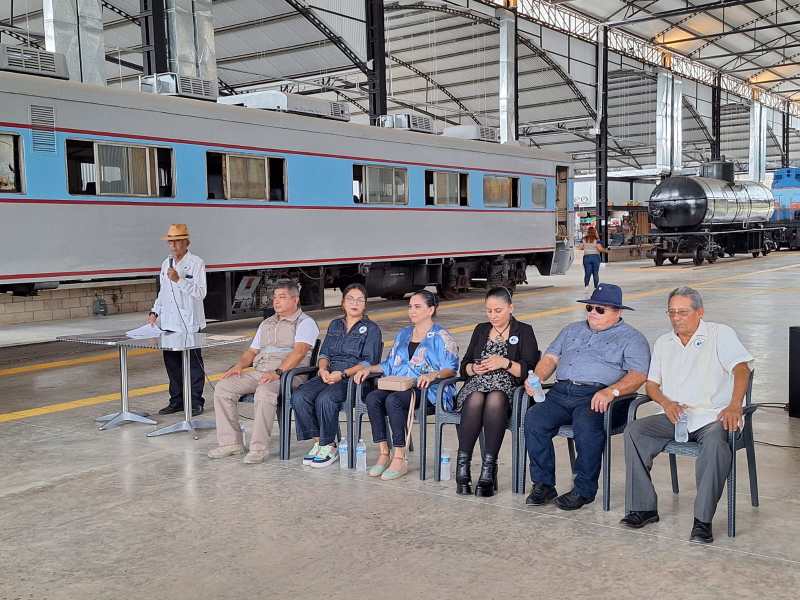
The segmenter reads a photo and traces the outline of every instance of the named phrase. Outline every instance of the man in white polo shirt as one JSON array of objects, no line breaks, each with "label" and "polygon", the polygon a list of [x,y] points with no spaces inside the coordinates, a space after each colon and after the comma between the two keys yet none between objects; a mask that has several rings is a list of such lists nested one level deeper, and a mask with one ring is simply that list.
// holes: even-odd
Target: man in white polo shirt
[{"label": "man in white polo shirt", "polygon": [[699,444],[700,452],[696,462],[697,495],[694,506],[694,523],[690,537],[692,541],[707,543],[713,542],[712,520],[730,470],[732,457],[727,432],[738,429],[742,418],[742,409],[753,358],[741,343],[733,329],[725,325],[703,321],[704,309],[701,295],[691,287],[679,287],[669,294],[667,312],[674,331],[663,335],[655,342],[645,389],[648,396],[662,407],[662,414],[635,420],[625,429],[626,489],[626,515],[620,523],[634,529],[658,521],[657,498],[650,476],[653,460],[674,437],[675,425],[684,412],[688,417],[689,440]]}]

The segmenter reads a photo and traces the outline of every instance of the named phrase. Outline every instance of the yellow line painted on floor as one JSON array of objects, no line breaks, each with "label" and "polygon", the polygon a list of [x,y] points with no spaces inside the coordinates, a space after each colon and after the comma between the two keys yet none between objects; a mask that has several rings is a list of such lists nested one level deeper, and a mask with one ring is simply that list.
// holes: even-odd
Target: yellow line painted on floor
[{"label": "yellow line painted on floor", "polygon": [[[114,360],[118,359],[118,353],[114,351],[70,359],[30,364],[12,368],[0,369],[0,377],[4,377],[52,369],[65,368]],[[407,315],[407,308],[382,311],[370,314],[371,319],[375,321],[382,321],[405,316]],[[443,310],[479,304],[484,302],[483,297],[469,300],[445,302],[441,304]],[[134,356],[152,353],[157,351],[146,349],[130,350],[128,356]],[[541,288],[541,289],[520,293],[517,298],[524,298],[550,288]],[[319,322],[320,329],[325,330],[329,325],[332,319],[328,319]]]},{"label": "yellow line painted on floor", "polygon": [[[7,413],[0,413],[0,423],[20,420],[33,417],[116,401],[120,399],[120,393],[113,393],[24,410]],[[698,282],[692,285],[698,287],[712,286],[717,283],[736,280],[755,275],[800,267],[799,263],[789,265],[712,279],[705,282]],[[515,315],[517,319],[524,321],[563,314],[579,310],[583,307],[574,303],[574,305]],[[166,391],[168,387],[165,383],[141,388],[137,388],[129,391],[129,399]],[[625,301],[639,299],[669,292],[676,286],[672,285],[667,287],[629,294],[625,296]],[[469,324],[448,329],[452,333],[464,333],[472,331],[476,324]],[[213,382],[222,378],[222,372],[207,377]],[[391,346],[394,340],[387,340],[383,345]],[[483,302],[483,299],[474,301],[466,301],[473,303]],[[402,313],[406,311],[397,311]]]}]

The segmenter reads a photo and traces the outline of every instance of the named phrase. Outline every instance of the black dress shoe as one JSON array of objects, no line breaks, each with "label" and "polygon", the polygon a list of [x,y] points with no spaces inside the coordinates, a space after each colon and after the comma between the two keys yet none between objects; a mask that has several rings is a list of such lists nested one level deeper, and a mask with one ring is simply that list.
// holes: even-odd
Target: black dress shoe
[{"label": "black dress shoe", "polygon": [[193,406],[192,409],[192,416],[196,416],[200,415],[204,412],[204,408],[203,404],[198,406]]},{"label": "black dress shoe", "polygon": [[701,543],[713,543],[712,524],[703,522],[695,518],[693,527],[691,531],[690,541]]},{"label": "black dress shoe", "polygon": [[574,489],[556,498],[555,502],[558,507],[563,510],[570,511],[579,509],[583,506],[594,501],[594,497],[585,497],[577,494]]},{"label": "black dress shoe", "polygon": [[657,511],[630,511],[619,523],[630,528],[639,529],[650,523],[659,522],[659,516]]},{"label": "black dress shoe", "polygon": [[170,404],[165,407],[159,410],[159,415],[165,415],[172,414],[183,411],[183,405],[178,405]]},{"label": "black dress shoe", "polygon": [[497,462],[496,457],[486,453],[483,458],[480,476],[476,485],[475,494],[479,497],[490,497],[494,495],[498,488],[497,479]]},{"label": "black dress shoe", "polygon": [[457,494],[462,495],[472,495],[473,492],[471,478],[471,453],[465,451],[459,450],[457,454],[456,474]]},{"label": "black dress shoe", "polygon": [[525,503],[528,505],[540,506],[548,503],[554,499],[558,494],[555,487],[551,485],[538,483],[534,483],[533,489],[527,497]]}]

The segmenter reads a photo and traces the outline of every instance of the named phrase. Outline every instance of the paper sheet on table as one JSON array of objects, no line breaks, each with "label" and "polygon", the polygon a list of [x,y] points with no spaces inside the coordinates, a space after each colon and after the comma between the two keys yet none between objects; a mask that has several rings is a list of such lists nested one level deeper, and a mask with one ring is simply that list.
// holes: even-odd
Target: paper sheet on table
[{"label": "paper sheet on table", "polygon": [[135,339],[143,339],[159,337],[163,334],[163,330],[156,326],[148,323],[132,330],[126,332],[127,337]]}]

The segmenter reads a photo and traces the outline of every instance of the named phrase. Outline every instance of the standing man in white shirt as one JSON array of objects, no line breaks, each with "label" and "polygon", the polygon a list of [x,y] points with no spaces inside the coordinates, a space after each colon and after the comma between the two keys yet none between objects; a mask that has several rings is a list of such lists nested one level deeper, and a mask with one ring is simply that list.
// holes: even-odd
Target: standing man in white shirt
[{"label": "standing man in white shirt", "polygon": [[709,543],[713,541],[712,520],[731,467],[732,456],[727,433],[738,429],[742,419],[744,397],[747,389],[753,358],[741,343],[733,329],[723,324],[705,322],[702,296],[691,287],[679,287],[669,294],[667,312],[674,331],[663,335],[655,342],[645,389],[648,396],[662,407],[662,413],[633,421],[625,429],[626,489],[626,515],[620,523],[634,529],[658,521],[657,498],[650,476],[653,460],[674,437],[675,425],[682,413],[688,416],[689,441],[699,443],[700,452],[695,464],[697,494],[694,505],[694,523],[690,536],[691,541]]},{"label": "standing man in white shirt", "polygon": [[[165,237],[169,248],[169,255],[162,263],[160,274],[160,290],[147,320],[150,324],[157,325],[165,331],[173,332],[196,333],[206,327],[203,301],[207,293],[205,263],[201,258],[189,252],[189,231],[186,224],[171,224]],[[172,414],[183,410],[183,380],[181,351],[163,351],[163,357],[169,380],[169,404],[160,410],[159,414]],[[204,400],[202,396],[205,378],[204,366],[200,349],[191,350],[190,359],[192,414],[196,416],[203,412]]]}]

